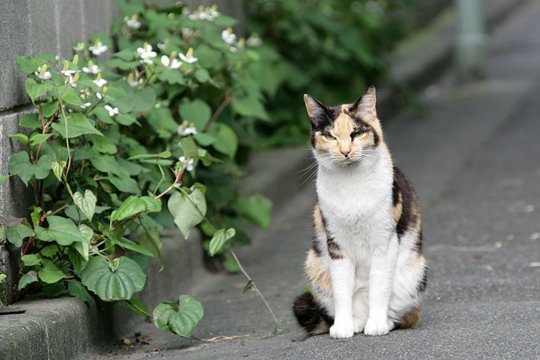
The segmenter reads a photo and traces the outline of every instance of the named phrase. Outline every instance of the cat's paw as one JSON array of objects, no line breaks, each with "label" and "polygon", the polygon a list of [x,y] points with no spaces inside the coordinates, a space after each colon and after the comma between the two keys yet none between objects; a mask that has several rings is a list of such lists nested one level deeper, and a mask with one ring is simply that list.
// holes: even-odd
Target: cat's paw
[{"label": "cat's paw", "polygon": [[361,318],[353,317],[353,325],[354,333],[360,333],[364,330],[367,320],[366,316]]},{"label": "cat's paw", "polygon": [[385,335],[389,333],[391,329],[391,326],[389,321],[385,319],[381,320],[372,319],[368,319],[364,329],[364,334],[371,336],[374,336]]},{"label": "cat's paw", "polygon": [[329,331],[330,337],[338,339],[351,338],[354,334],[354,330],[353,323],[351,322],[349,323],[345,323],[335,324],[331,327]]}]

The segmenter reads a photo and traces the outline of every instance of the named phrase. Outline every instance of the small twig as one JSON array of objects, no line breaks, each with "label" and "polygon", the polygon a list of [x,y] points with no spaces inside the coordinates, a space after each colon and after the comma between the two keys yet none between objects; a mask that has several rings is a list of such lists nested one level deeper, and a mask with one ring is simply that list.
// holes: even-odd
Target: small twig
[{"label": "small twig", "polygon": [[273,319],[276,326],[276,330],[281,329],[283,328],[281,323],[280,322],[276,317],[272,309],[266,299],[262,293],[258,288],[255,282],[245,270],[243,267],[234,251],[230,248],[229,250],[231,254],[234,258],[243,274],[253,286],[253,289],[262,300],[265,305],[270,313]]},{"label": "small twig", "polygon": [[221,114],[230,103],[232,102],[233,98],[232,96],[227,96],[223,102],[220,105],[212,116],[208,123],[206,125],[203,131],[207,132],[213,123],[218,119]]},{"label": "small twig", "polygon": [[174,188],[177,184],[181,182],[181,179],[184,173],[184,171],[185,167],[183,167],[177,174],[175,179],[172,185],[168,187],[168,188],[158,195],[157,194],[156,199],[158,199],[165,195]]}]

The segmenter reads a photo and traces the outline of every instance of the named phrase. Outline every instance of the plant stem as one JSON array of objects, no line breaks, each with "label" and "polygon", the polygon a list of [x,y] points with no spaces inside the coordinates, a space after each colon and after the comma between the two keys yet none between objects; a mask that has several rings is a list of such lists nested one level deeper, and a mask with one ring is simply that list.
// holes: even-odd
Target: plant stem
[{"label": "plant stem", "polygon": [[205,127],[203,131],[207,132],[213,123],[218,119],[221,114],[225,109],[232,101],[233,97],[229,95],[224,100],[220,105],[211,118]]},{"label": "plant stem", "polygon": [[282,329],[282,326],[280,322],[276,317],[271,307],[262,293],[258,288],[255,282],[245,270],[243,267],[234,251],[230,248],[229,250],[231,254],[234,258],[243,274],[248,280],[250,282],[253,284],[253,289],[262,300],[266,307],[270,313],[276,326],[276,330],[281,329]]},{"label": "plant stem", "polygon": [[158,195],[157,194],[156,199],[158,199],[165,195],[175,187],[180,182],[184,172],[185,167],[178,171],[178,172],[174,181],[172,185],[168,187],[168,188]]}]

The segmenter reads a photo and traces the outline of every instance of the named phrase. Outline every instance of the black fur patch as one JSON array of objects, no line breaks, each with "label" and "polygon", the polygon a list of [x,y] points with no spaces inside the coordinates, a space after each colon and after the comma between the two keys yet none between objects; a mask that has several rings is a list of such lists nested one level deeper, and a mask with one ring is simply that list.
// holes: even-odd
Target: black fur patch
[{"label": "black fur patch", "polygon": [[343,258],[343,256],[340,252],[341,250],[339,246],[334,240],[332,237],[327,237],[327,243],[328,251],[330,258],[334,260],[341,259]]},{"label": "black fur patch", "polygon": [[321,250],[319,244],[319,240],[315,237],[313,237],[312,244],[312,248],[317,256],[321,256],[322,251]]},{"label": "black fur patch", "polygon": [[418,293],[422,293],[426,290],[428,279],[428,269],[426,266],[424,269],[423,275],[421,279],[418,283],[417,285],[417,289],[416,289]]},{"label": "black fur patch", "polygon": [[293,311],[299,325],[305,329],[308,333],[313,334],[313,331],[325,323],[328,328],[333,324],[333,320],[327,313],[315,300],[313,294],[309,293],[305,293],[298,296],[294,302]]},{"label": "black fur patch", "polygon": [[396,229],[398,236],[402,236],[406,231],[410,225],[414,223],[416,219],[416,215],[414,210],[415,202],[415,197],[414,190],[405,176],[397,167],[394,167],[394,183],[398,190],[401,194],[402,198],[402,212],[397,224]]},{"label": "black fur patch", "polygon": [[328,230],[327,223],[326,219],[323,214],[321,210],[320,212],[323,226],[324,226],[325,231],[327,239],[327,247],[330,258],[334,260],[338,259],[342,259],[343,257],[340,253],[341,250],[339,246],[335,241],[333,237]]}]

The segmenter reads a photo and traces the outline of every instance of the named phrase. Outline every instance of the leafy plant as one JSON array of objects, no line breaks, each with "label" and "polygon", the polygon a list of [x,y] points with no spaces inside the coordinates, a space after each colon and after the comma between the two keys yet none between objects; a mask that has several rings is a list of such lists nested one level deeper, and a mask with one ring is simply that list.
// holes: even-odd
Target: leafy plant
[{"label": "leafy plant", "polygon": [[[105,301],[119,301],[128,309],[143,317],[151,316],[151,312],[134,295],[145,287],[147,259],[152,257],[161,262],[161,233],[165,226],[177,226],[186,239],[195,225],[200,227],[212,255],[223,252],[234,243],[244,243],[249,240],[242,227],[249,222],[267,227],[271,203],[258,195],[244,197],[237,194],[236,181],[242,175],[237,162],[241,148],[251,146],[254,123],[269,118],[262,104],[262,90],[250,76],[250,67],[262,58],[256,50],[246,48],[242,39],[238,40],[230,28],[235,21],[218,13],[215,8],[202,8],[191,14],[181,5],[160,9],[134,2],[118,4],[125,17],[116,27],[118,50],[106,66],[98,58],[114,44],[110,39],[99,35],[89,46],[81,42],[74,48],[77,53],[72,59],[59,59],[47,55],[17,58],[19,68],[29,76],[24,87],[36,111],[21,118],[20,127],[26,131],[10,136],[25,146],[25,150],[14,154],[9,161],[10,176],[16,176],[34,191],[35,203],[28,218],[2,218],[0,228],[11,244],[21,248],[21,267],[14,298],[20,298],[28,289],[39,288],[48,296],[57,296],[65,291],[85,301],[91,301],[93,294]],[[203,314],[202,306],[191,296],[181,295],[178,303],[166,302],[159,304],[153,311],[154,323],[161,329],[189,337]]]},{"label": "leafy plant", "polygon": [[349,98],[351,102],[365,87],[387,76],[388,70],[386,55],[402,34],[401,20],[395,14],[398,9],[402,10],[410,0],[371,1],[367,0],[319,0],[297,1],[271,0],[249,0],[245,2],[248,32],[258,33],[263,40],[266,48],[277,50],[281,59],[279,64],[268,76],[279,80],[274,92],[275,96],[269,98],[268,107],[271,111],[272,123],[259,123],[257,129],[262,135],[261,146],[296,144],[306,142],[309,131],[309,123],[306,119],[301,97],[305,93],[309,93],[330,103],[338,104]]}]

